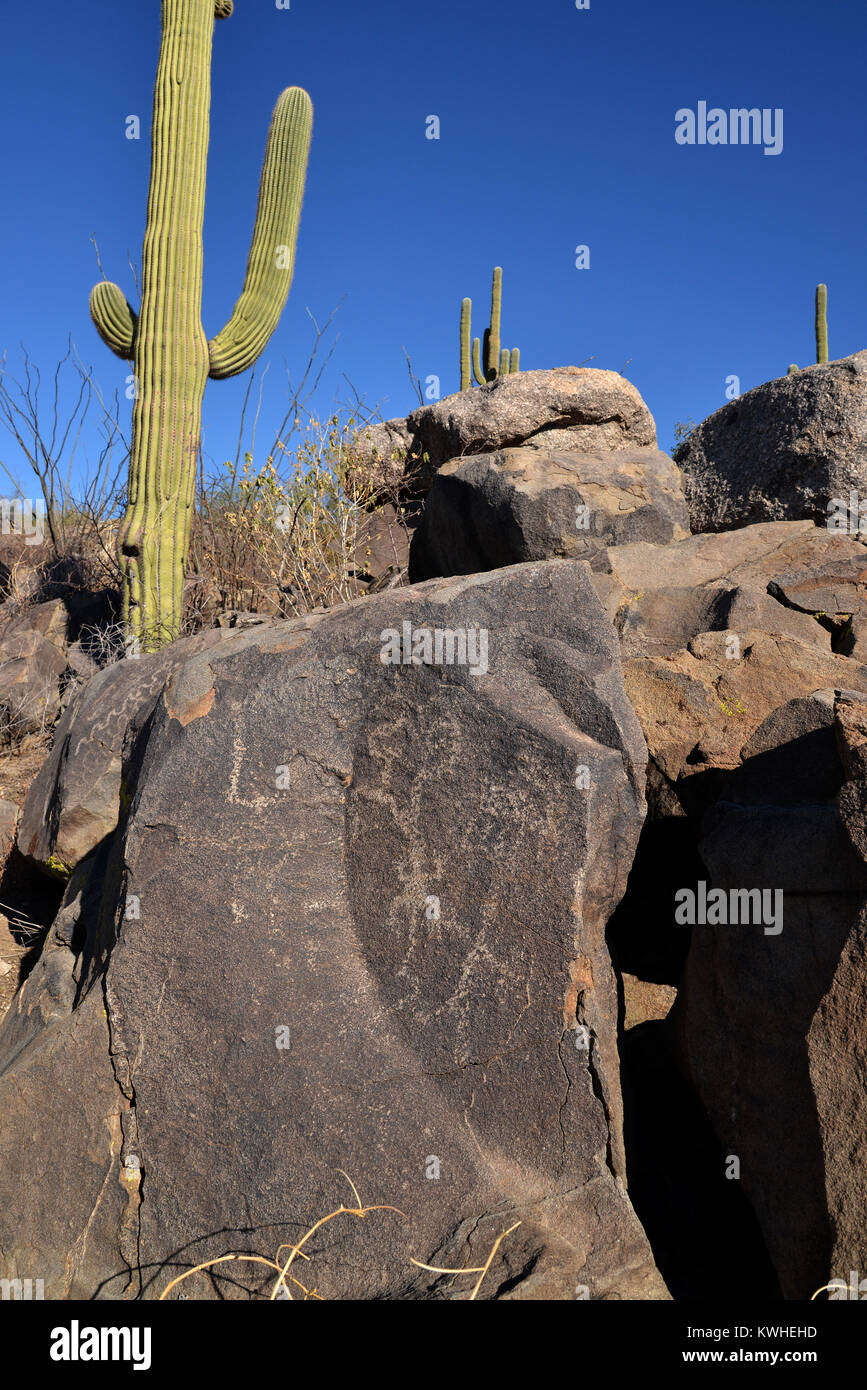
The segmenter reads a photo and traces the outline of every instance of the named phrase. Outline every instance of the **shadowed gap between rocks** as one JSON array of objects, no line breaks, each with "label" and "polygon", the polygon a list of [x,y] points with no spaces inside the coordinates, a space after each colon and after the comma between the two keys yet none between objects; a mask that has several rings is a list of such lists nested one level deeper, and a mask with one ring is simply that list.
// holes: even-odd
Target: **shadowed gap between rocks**
[{"label": "shadowed gap between rocks", "polygon": [[28,976],[39,958],[46,935],[61,905],[66,884],[38,870],[22,856],[17,847],[13,846],[5,863],[0,881],[0,911],[8,918],[11,935],[26,950],[20,962],[16,986],[20,986]]},{"label": "shadowed gap between rocks", "polygon": [[628,1190],[632,1204],[645,1230],[657,1265],[673,1298],[678,1300],[781,1299],[780,1288],[755,1216],[739,1182],[725,1178],[725,1153],[699,1100],[678,1064],[675,1028],[677,1001],[666,1018],[649,1019],[629,1027],[622,978],[624,972],[655,985],[679,988],[690,943],[691,929],[674,925],[674,890],[709,876],[698,853],[694,824],[682,816],[646,821],[624,896],[608,925],[608,943],[621,980],[619,1034]]}]

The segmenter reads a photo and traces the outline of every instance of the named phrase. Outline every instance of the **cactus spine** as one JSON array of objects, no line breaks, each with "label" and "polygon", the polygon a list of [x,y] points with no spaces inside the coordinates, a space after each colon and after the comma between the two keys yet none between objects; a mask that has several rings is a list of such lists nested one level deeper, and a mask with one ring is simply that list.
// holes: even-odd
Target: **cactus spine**
[{"label": "cactus spine", "polygon": [[827,305],[827,287],[824,283],[816,286],[815,305],[816,362],[821,364],[828,362]]},{"label": "cactus spine", "polygon": [[184,582],[201,439],[201,408],[206,382],[240,373],[253,364],[276,327],[290,288],[312,126],[312,105],[306,92],[290,87],[281,94],[273,111],[260,184],[257,214],[242,292],[227,326],[209,343],[201,323],[202,239],[210,98],[210,74],[214,21],[231,16],[233,0],[162,0],[162,37],[154,97],[150,186],[142,261],[142,304],[137,316],[117,286],[104,281],[92,291],[90,307],[95,326],[111,350],[134,363],[135,392],[127,508],[117,543],[124,580],[124,620],[129,638],[142,650],[155,650],[178,635],[182,618]]},{"label": "cactus spine", "polygon": [[482,345],[477,337],[471,341],[471,320],[472,302],[469,298],[462,300],[460,329],[461,349],[461,391],[471,389],[473,376],[479,386],[495,380],[500,376],[519,372],[520,349],[500,349],[502,282],[502,268],[496,267],[493,273],[491,304],[491,319],[489,327],[485,331]]}]

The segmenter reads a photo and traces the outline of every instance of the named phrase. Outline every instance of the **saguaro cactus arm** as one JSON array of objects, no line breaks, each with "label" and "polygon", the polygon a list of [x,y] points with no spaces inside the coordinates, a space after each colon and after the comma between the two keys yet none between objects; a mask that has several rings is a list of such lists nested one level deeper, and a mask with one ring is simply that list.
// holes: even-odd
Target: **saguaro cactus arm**
[{"label": "saguaro cactus arm", "polygon": [[244,287],[228,323],[209,343],[210,377],[219,380],[245,371],[256,361],[275,330],[289,294],[293,276],[298,231],[312,131],[313,111],[311,99],[302,88],[287,88],[278,99],[272,115],[260,185],[256,220],[248,259]]},{"label": "saguaro cactus arm", "polygon": [[484,385],[486,380],[485,376],[482,370],[481,357],[481,346],[479,338],[477,337],[473,340],[472,359],[473,372],[476,382],[479,386]]},{"label": "saguaro cactus arm", "polygon": [[461,391],[471,388],[471,320],[472,300],[466,297],[462,302],[460,328],[460,369]]},{"label": "saguaro cactus arm", "polygon": [[108,281],[102,281],[95,286],[90,297],[90,311],[92,319],[102,339],[115,354],[126,360],[132,360],[134,351],[134,340],[138,317],[117,285]]},{"label": "saguaro cactus arm", "polygon": [[815,305],[816,363],[828,363],[827,305],[827,287],[824,283],[816,287]]},{"label": "saguaro cactus arm", "polygon": [[495,267],[493,274],[491,304],[491,318],[486,340],[486,376],[489,381],[496,379],[500,368],[501,359],[500,354],[501,305],[502,287],[502,267]]}]

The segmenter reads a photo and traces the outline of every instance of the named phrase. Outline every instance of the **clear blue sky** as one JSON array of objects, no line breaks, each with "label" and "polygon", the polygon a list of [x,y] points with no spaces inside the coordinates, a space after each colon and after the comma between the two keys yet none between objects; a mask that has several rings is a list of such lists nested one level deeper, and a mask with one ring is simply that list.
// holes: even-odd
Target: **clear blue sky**
[{"label": "clear blue sky", "polygon": [[[813,290],[818,281],[828,282],[831,357],[867,347],[865,80],[867,12],[862,0],[656,0],[596,0],[579,12],[573,0],[436,0],[292,0],[288,11],[267,0],[236,0],[235,15],[216,26],[206,215],[203,322],[209,338],[223,327],[242,285],[269,113],[282,86],[302,84],[315,101],[314,135],[294,284],[285,314],[268,348],[263,436],[282,413],[284,361],[295,371],[306,361],[310,337],[306,308],[323,320],[339,302],[339,342],[316,403],[323,412],[349,393],[341,374],[388,417],[414,406],[402,346],[419,376],[440,375],[443,395],[457,389],[459,301],[472,295],[478,332],[485,324],[492,266],[504,266],[503,341],[520,346],[525,369],[577,363],[626,370],[656,417],[661,445],[670,448],[677,418],[702,418],[725,402],[726,376],[737,374],[743,390],[813,360]],[[86,301],[98,274],[90,236],[97,237],[106,274],[134,298],[126,251],[140,261],[149,168],[149,130],[160,26],[159,0],[121,4],[114,0],[6,5],[0,71],[3,100],[3,214],[0,218],[1,343],[13,365],[20,341],[47,371],[72,337],[104,389],[119,384],[128,369],[101,344],[89,320]],[[755,146],[680,146],[675,141],[675,111],[703,102],[720,107],[783,108],[785,146],[776,157]],[[214,461],[233,454],[245,378],[208,384],[204,408],[205,454]],[[129,114],[142,116],[142,140],[124,138]],[[576,245],[590,245],[590,270],[575,269]],[[439,141],[424,138],[431,113],[442,121]],[[3,436],[0,457],[15,468],[15,448]]]}]

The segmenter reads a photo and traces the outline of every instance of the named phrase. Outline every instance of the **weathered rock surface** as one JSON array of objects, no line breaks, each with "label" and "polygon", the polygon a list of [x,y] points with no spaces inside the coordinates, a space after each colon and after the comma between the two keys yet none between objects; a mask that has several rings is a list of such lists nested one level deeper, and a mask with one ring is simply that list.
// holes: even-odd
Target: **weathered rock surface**
[{"label": "weathered rock surface", "polygon": [[[860,539],[814,525],[807,507],[777,513],[804,519],[763,522],[660,544],[619,535],[592,556],[594,586],[620,638],[626,686],[649,745],[653,811],[660,830],[678,816],[692,823],[685,835],[672,839],[682,855],[682,885],[697,888],[696,873],[711,888],[780,890],[785,907],[783,932],[768,936],[762,925],[694,927],[678,1006],[670,1016],[680,1035],[682,1061],[726,1154],[740,1159],[742,1187],[752,1206],[784,1297],[807,1298],[825,1282],[867,1265],[862,1216],[867,1183],[865,1052],[859,1029],[867,989],[867,773],[861,763],[846,783],[835,743],[835,699],[840,733],[840,691],[849,691],[847,738],[867,767],[867,718],[851,714],[866,709],[867,552]],[[452,573],[503,565],[510,556],[569,554],[565,518],[579,501],[544,454],[525,464],[529,451],[521,449],[446,463],[434,481],[416,543],[422,560],[414,572]],[[663,979],[680,952],[663,938],[676,936],[673,895],[653,925],[660,938],[638,951],[626,935],[624,958],[642,973],[621,971],[626,1035],[669,1014],[676,991]],[[669,882],[675,865],[657,862],[656,869]],[[695,865],[688,847],[690,833],[699,835]],[[539,480],[547,465],[551,492]],[[599,462],[609,470],[616,453]]]},{"label": "weathered rock surface", "polygon": [[456,393],[428,407],[422,407],[409,416],[406,425],[428,455],[433,470],[455,457],[494,451],[512,446],[526,445],[552,451],[608,452],[632,446],[656,447],[656,433],[653,419],[636,387],[617,372],[572,366],[548,371],[529,371],[503,377],[478,389]]},{"label": "weathered rock surface", "polygon": [[[698,430],[679,459],[686,471],[692,525],[703,533],[664,544],[625,538],[592,555],[593,583],[621,641],[626,687],[648,742],[654,844],[677,855],[642,868],[680,886],[781,892],[783,930],[769,935],[762,924],[694,926],[684,970],[674,900],[664,903],[634,881],[645,911],[628,907],[612,943],[623,959],[624,1026],[630,1039],[668,1014],[674,983],[682,986],[670,1021],[679,1032],[681,1060],[726,1156],[740,1159],[740,1182],[756,1216],[784,1298],[804,1299],[828,1281],[867,1267],[863,1214],[867,1189],[867,1048],[861,1027],[867,982],[867,553],[860,537],[829,531],[824,523],[830,498],[867,493],[867,353],[770,384],[728,405]],[[442,573],[502,565],[510,555],[564,553],[566,503],[545,516],[542,489],[533,492],[538,465],[512,483],[526,449],[449,462],[438,474],[429,497],[425,565]]]},{"label": "weathered rock surface", "polygon": [[17,803],[4,798],[0,800],[0,861],[5,861],[15,841],[21,812]]},{"label": "weathered rock surface", "polygon": [[668,542],[688,535],[688,520],[679,471],[667,454],[650,447],[621,448],[604,454],[541,447],[543,435],[529,445],[455,459],[443,465],[436,473],[410,553],[410,576],[415,581],[437,576],[481,572],[513,564],[551,558],[585,558],[593,564],[603,560],[606,547],[634,541]]},{"label": "weathered rock surface", "polygon": [[677,989],[661,983],[646,981],[624,970],[622,976],[624,995],[624,1029],[628,1031],[648,1021],[664,1019],[671,1010],[677,995]]},{"label": "weathered rock surface", "polygon": [[[752,1206],[784,1297],[802,1299],[867,1262],[863,1217],[867,1178],[863,1028],[867,970],[867,673],[853,642],[847,659],[848,615],[862,611],[865,550],[860,541],[805,522],[773,522],[663,545],[625,545],[608,550],[609,573],[594,571],[593,581],[621,637],[626,687],[647,739],[654,860],[644,869],[669,886],[666,904],[636,880],[640,909],[625,902],[628,920],[640,918],[643,940],[612,938],[640,979],[623,974],[627,1028],[650,1016],[663,978],[681,985],[670,1022],[677,1027],[682,1062],[721,1143],[719,1171],[732,1156],[740,1161],[740,1186]],[[781,892],[782,931],[767,935],[762,924],[695,925],[683,974],[666,975],[690,931],[675,924],[675,887],[697,890],[700,880],[710,889]]]},{"label": "weathered rock surface", "polygon": [[66,611],[60,600],[32,606],[20,614],[4,619],[0,613],[0,726],[11,738],[50,728],[60,710],[60,680],[67,667],[65,644],[67,625]]},{"label": "weathered rock surface", "polygon": [[[810,523],[771,523],[713,536],[694,536],[666,547],[643,544],[608,549],[609,574],[594,573],[594,582],[621,637],[627,690],[640,719],[654,766],[673,787],[710,770],[740,767],[743,749],[773,711],[822,689],[867,689],[867,666],[832,649],[833,619],[842,616],[832,602],[834,589],[848,605],[867,552],[859,540],[832,535]],[[815,613],[803,596],[825,597],[829,611]],[[684,583],[670,585],[671,576],[683,577]]]},{"label": "weathered rock surface", "polygon": [[698,426],[677,452],[677,461],[682,467],[693,532],[718,531],[761,521],[808,518],[825,522],[832,499],[840,499],[848,506],[850,490],[867,500],[867,350],[828,364],[816,365],[758,386],[726,404]]},{"label": "weathered rock surface", "polygon": [[867,667],[790,637],[748,630],[703,633],[689,641],[688,647],[667,657],[633,658],[624,663],[626,688],[643,728],[651,757],[669,782],[675,783],[712,768],[734,768],[741,763],[741,750],[762,723],[780,704],[823,688],[867,689]]},{"label": "weathered rock surface", "polygon": [[732,532],[693,535],[665,547],[644,542],[619,546],[608,551],[610,595],[606,606],[612,617],[625,598],[664,587],[703,588],[710,586],[758,588],[767,593],[770,584],[793,571],[815,572],[837,564],[847,576],[851,566],[861,564],[867,557],[867,548],[857,538],[835,535],[809,521],[756,524]]},{"label": "weathered rock surface", "polygon": [[[832,649],[847,615],[860,605],[865,552],[859,541],[803,523],[771,523],[715,536],[695,536],[667,547],[627,546],[609,550],[611,573],[593,577],[622,636],[625,683],[649,745],[655,816],[690,818],[698,833],[699,865],[684,860],[681,886],[697,890],[697,876],[710,888],[781,891],[783,931],[766,935],[763,925],[695,925],[675,1014],[684,1064],[727,1155],[740,1159],[742,1187],[755,1212],[785,1298],[807,1298],[830,1278],[844,1277],[867,1258],[858,1205],[867,1186],[867,1157],[861,1144],[864,1064],[853,1021],[864,1008],[867,836],[858,844],[854,803],[867,797],[858,778],[847,780],[839,756],[841,691],[850,691],[848,709],[867,708],[867,666]],[[660,936],[678,934],[673,896]],[[673,952],[660,940],[656,955],[667,960]],[[667,879],[673,866],[658,866]]]},{"label": "weathered rock surface", "polygon": [[828,693],[792,701],[768,719],[744,751],[743,769],[727,778],[723,796],[705,816],[700,851],[715,888],[763,888],[782,893],[780,931],[767,932],[760,924],[694,926],[680,1006],[680,1029],[687,1068],[728,1152],[741,1160],[740,1178],[757,1215],[785,1297],[804,1300],[833,1278],[847,1279],[867,1261],[863,1212],[867,1189],[867,1045],[860,1023],[867,999],[867,865],[860,809],[865,803],[863,745],[867,696]]},{"label": "weathered rock surface", "polygon": [[617,372],[571,366],[559,369],[522,372],[501,378],[478,389],[455,393],[431,405],[421,407],[405,418],[365,427],[358,433],[354,448],[360,462],[381,475],[385,487],[418,497],[426,494],[437,470],[450,459],[524,445],[551,451],[605,452],[633,447],[657,447],[654,421],[635,386]]},{"label": "weathered rock surface", "polygon": [[829,633],[809,615],[787,609],[757,587],[709,585],[702,588],[683,587],[679,585],[648,590],[621,604],[614,615],[624,659],[639,656],[668,656],[703,633],[724,631],[734,634],[756,629],[782,636],[790,636],[826,651],[830,648]]},{"label": "weathered rock surface", "polygon": [[214,629],[176,642],[159,653],[124,659],[101,670],[88,681],[71,700],[55,732],[52,748],[30,789],[22,811],[18,846],[24,856],[42,866],[61,872],[70,870],[116,828],[118,821],[124,739],[129,731],[134,734],[144,725],[170,672],[194,653],[211,647],[227,637],[225,629]]},{"label": "weathered rock surface", "polygon": [[[177,665],[143,721],[143,694],[123,690],[137,734],[124,767],[128,801],[118,832],[74,872],[46,947],[0,1031],[0,1275],[44,1277],[46,1297],[156,1297],[172,1275],[230,1249],[270,1254],[351,1196],[337,1170],[348,1172],[364,1201],[402,1208],[326,1225],[298,1277],[325,1297],[467,1298],[472,1281],[426,1273],[410,1261],[454,1267],[483,1264],[498,1235],[520,1220],[499,1250],[480,1297],[573,1299],[582,1285],[594,1299],[667,1297],[625,1192],[616,1026],[618,990],[605,943],[605,923],[623,892],[643,814],[644,741],[623,690],[617,643],[581,562],[558,561],[394,591],[299,621],[243,631]],[[189,1280],[189,1296],[235,1298],[270,1284],[254,1265]],[[429,630],[488,634],[472,665],[424,660]],[[97,716],[93,700],[66,726],[65,742],[93,742]],[[382,661],[406,623],[421,664]]]}]

